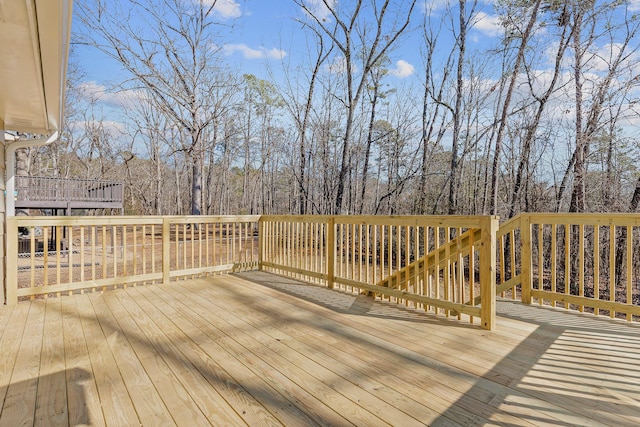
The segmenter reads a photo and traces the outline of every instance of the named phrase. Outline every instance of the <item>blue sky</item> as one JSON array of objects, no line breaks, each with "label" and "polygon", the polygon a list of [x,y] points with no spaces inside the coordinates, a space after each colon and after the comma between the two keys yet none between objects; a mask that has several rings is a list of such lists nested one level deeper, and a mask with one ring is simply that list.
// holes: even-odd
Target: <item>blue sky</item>
[{"label": "blue sky", "polygon": [[[282,68],[284,63],[293,71],[298,64],[308,71],[312,46],[308,46],[300,22],[307,16],[292,0],[216,0],[215,20],[223,25],[219,43],[224,59],[232,71],[240,75],[250,73],[261,79],[276,78],[276,85],[283,75]],[[410,28],[402,39],[390,53],[390,70],[387,82],[391,86],[408,88],[409,93],[420,93],[424,72],[422,54],[423,44],[419,27],[425,15],[431,17],[435,23],[442,19],[445,24],[440,42],[441,46],[436,55],[436,61],[444,61],[451,50],[452,39],[450,28],[453,17],[446,17],[446,5],[451,0],[419,0]],[[499,60],[499,55],[486,55],[487,50],[500,43],[502,29],[491,0],[479,0],[474,17],[474,25],[469,34],[468,58],[479,71],[481,88],[491,92],[500,76],[500,64],[484,63],[485,60]],[[75,60],[79,62],[85,73],[83,85],[99,97],[109,120],[117,121],[118,110],[126,103],[121,100],[131,95],[124,92],[113,93],[109,88],[129,77],[118,64],[108,59],[104,54],[85,46],[76,46]],[[540,48],[537,74],[540,82],[544,86],[546,74],[552,67],[554,43],[546,43],[544,27],[538,34],[543,42],[536,45]],[[601,47],[602,55],[596,52],[590,65],[594,72],[598,72],[598,58],[606,58],[615,48],[615,42],[605,40]],[[304,0],[309,8],[322,15],[323,0]],[[640,0],[630,0],[631,12],[640,12]],[[565,112],[573,110],[558,103],[558,109],[564,111],[560,116],[566,118],[572,115]],[[629,60],[640,64],[640,55],[636,54]],[[395,4],[407,5],[407,1],[394,0]],[[327,0],[332,2],[343,1],[346,6],[351,4],[346,0]],[[564,82],[571,78],[567,68]],[[338,57],[332,67],[338,67]],[[73,25],[80,25],[76,19]],[[437,70],[440,64],[434,64]]]},{"label": "blue sky", "polygon": [[[304,39],[304,33],[298,20],[306,18],[303,11],[291,0],[216,0],[216,19],[231,30],[225,31],[222,49],[224,56],[230,65],[237,68],[240,73],[251,73],[261,78],[268,78],[266,69],[268,66],[277,78],[283,62],[294,66],[307,55],[308,48]],[[411,29],[391,54],[390,75],[398,79],[414,79],[422,66],[418,26],[426,9],[431,10],[431,15],[436,16],[442,12],[446,0],[421,0],[415,11]],[[76,46],[75,56],[85,72],[87,82],[107,87],[111,84],[127,77],[121,70],[120,66],[95,49],[83,46]],[[471,42],[480,45],[487,45],[501,32],[496,17],[492,14],[492,2],[481,3],[478,8],[477,21],[471,34]],[[322,14],[322,0],[305,0],[310,8]],[[79,21],[75,20],[74,25],[79,26]]]}]

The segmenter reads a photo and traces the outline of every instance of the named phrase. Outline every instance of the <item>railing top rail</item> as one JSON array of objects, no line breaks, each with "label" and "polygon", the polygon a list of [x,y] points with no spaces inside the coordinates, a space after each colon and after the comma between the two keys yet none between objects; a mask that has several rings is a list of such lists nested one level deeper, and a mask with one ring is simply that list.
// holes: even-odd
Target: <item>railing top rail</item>
[{"label": "railing top rail", "polygon": [[282,222],[304,222],[309,223],[326,222],[330,219],[336,217],[329,215],[286,215],[260,215],[260,221]]},{"label": "railing top rail", "polygon": [[242,215],[238,216],[94,216],[96,217],[86,216],[54,217],[44,216],[20,216],[7,218],[8,221],[17,222],[21,225],[28,226],[54,226],[59,225],[63,226],[86,225],[134,225],[138,224],[143,225],[162,224],[165,219],[174,224],[211,223],[215,222],[220,223],[257,222],[261,216],[255,215]]},{"label": "railing top rail", "polygon": [[408,215],[404,216],[392,215],[388,216],[382,215],[266,215],[261,217],[262,221],[325,222],[331,218],[336,224],[358,224],[381,225],[408,225],[438,227],[453,227],[470,228],[481,227],[482,223],[488,219],[499,219],[495,216],[460,216]]},{"label": "railing top rail", "polygon": [[168,218],[171,223],[179,223],[183,224],[194,223],[219,222],[258,222],[262,216],[259,215],[191,215],[187,216],[165,216],[161,218]]},{"label": "railing top rail", "polygon": [[520,214],[500,224],[497,234],[497,237],[503,236],[511,231],[519,228],[521,223],[521,216]]},{"label": "railing top rail", "polygon": [[611,225],[622,226],[640,226],[640,213],[522,213],[499,226],[501,230],[512,221],[518,222],[523,216],[527,217],[528,221],[533,224],[558,224],[581,225],[596,225],[607,226]]},{"label": "railing top rail", "polygon": [[7,218],[7,222],[15,222],[22,226],[70,226],[93,225],[155,225],[163,223],[163,218],[156,216],[67,216],[61,217],[39,216],[15,216]]},{"label": "railing top rail", "polygon": [[122,181],[111,180],[103,179],[97,179],[75,178],[52,177],[42,176],[16,176],[15,179],[22,181],[33,181],[64,182],[89,183],[112,184],[123,185]]}]

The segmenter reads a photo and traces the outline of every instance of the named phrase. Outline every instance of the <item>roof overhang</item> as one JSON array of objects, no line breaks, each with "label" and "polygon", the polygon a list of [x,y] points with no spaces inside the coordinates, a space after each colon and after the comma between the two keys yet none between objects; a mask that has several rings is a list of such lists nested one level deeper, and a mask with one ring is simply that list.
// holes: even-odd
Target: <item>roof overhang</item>
[{"label": "roof overhang", "polygon": [[72,14],[72,0],[0,0],[0,129],[48,135],[61,128],[63,111]]}]

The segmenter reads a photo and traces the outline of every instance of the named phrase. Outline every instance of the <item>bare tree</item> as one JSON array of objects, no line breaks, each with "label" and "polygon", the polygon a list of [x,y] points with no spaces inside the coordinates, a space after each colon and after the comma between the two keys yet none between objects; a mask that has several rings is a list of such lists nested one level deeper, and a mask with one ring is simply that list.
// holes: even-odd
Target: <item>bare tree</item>
[{"label": "bare tree", "polygon": [[525,170],[529,162],[532,146],[545,110],[552,95],[557,88],[558,82],[561,76],[562,68],[562,63],[572,35],[570,29],[565,26],[561,28],[561,32],[555,56],[552,76],[546,88],[538,95],[534,83],[534,78],[532,70],[524,63],[528,77],[526,82],[529,88],[530,96],[535,100],[537,107],[531,122],[526,125],[526,131],[522,145],[522,149],[515,178],[513,190],[511,193],[511,199],[509,217],[513,217],[516,212],[516,208],[523,184]]},{"label": "bare tree", "polygon": [[[352,7],[348,11],[340,8],[347,7],[347,3],[340,3],[324,0],[322,2],[332,19],[327,19],[311,9],[304,0],[294,0],[311,18],[322,32],[328,37],[342,56],[345,81],[345,92],[341,99],[346,112],[339,171],[333,212],[338,213],[342,211],[345,185],[350,166],[349,157],[356,110],[364,90],[369,72],[398,40],[409,25],[416,0],[397,3],[390,0],[384,0],[380,2],[372,1],[366,5],[364,0],[357,0],[351,3]],[[372,29],[363,17],[367,8],[374,21]],[[361,62],[357,64],[357,58],[361,58]]]},{"label": "bare tree", "polygon": [[504,97],[501,113],[498,122],[498,130],[496,136],[494,154],[491,171],[491,187],[490,210],[492,214],[497,215],[498,187],[499,164],[502,146],[502,141],[507,123],[507,119],[511,106],[511,100],[515,89],[518,76],[524,60],[525,51],[533,32],[534,27],[537,21],[537,16],[542,0],[537,0],[528,8],[529,18],[526,27],[519,35],[519,44],[517,53],[509,81],[509,85]]},{"label": "bare tree", "polygon": [[158,109],[186,133],[187,138],[181,138],[181,148],[191,165],[191,214],[200,214],[202,210],[202,178],[205,129],[211,124],[215,116],[210,103],[211,95],[216,85],[222,84],[215,79],[221,74],[214,59],[216,54],[214,14],[217,0],[205,2],[188,2],[180,0],[166,0],[158,2],[149,0],[129,0],[118,2],[97,0],[78,4],[78,16],[88,30],[83,37],[83,42],[90,44],[120,63],[132,76],[128,89],[144,88]]},{"label": "bare tree", "polygon": [[309,162],[310,142],[308,136],[310,132],[314,102],[317,91],[316,87],[320,78],[321,71],[333,49],[333,45],[325,46],[325,41],[322,35],[315,27],[311,26],[304,20],[297,20],[311,32],[313,37],[308,42],[310,51],[315,49],[315,56],[311,60],[308,81],[304,81],[303,73],[292,74],[290,69],[285,65],[284,70],[286,77],[280,88],[284,104],[295,123],[297,132],[298,144],[297,150],[298,154],[298,165],[292,169],[297,171],[295,178],[297,185],[297,210],[300,215],[305,215],[311,202],[309,186]]}]

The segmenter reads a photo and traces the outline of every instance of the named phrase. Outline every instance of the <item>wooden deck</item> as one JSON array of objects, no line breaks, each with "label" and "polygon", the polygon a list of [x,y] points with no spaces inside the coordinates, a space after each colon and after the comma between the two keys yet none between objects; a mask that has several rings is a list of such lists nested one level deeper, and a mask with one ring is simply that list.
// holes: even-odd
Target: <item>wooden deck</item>
[{"label": "wooden deck", "polygon": [[218,425],[363,425],[507,425],[511,426],[544,425],[565,426],[584,425],[640,426],[640,327],[623,322],[509,302],[498,302],[498,330],[489,332],[473,326],[388,303],[375,302],[370,297],[349,295],[263,273],[247,273],[111,291],[20,303],[13,307],[0,307],[0,425],[123,425]]}]

